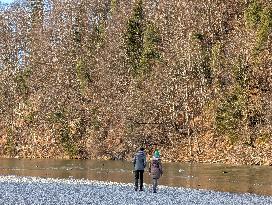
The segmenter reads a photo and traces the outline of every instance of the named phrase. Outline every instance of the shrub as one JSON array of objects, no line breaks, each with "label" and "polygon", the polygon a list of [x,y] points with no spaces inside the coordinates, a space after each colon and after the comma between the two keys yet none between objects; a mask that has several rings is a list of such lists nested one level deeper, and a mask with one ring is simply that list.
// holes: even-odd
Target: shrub
[{"label": "shrub", "polygon": [[90,81],[90,77],[88,72],[87,71],[87,67],[83,60],[81,59],[79,59],[76,66],[76,71],[78,80],[80,84],[80,88],[83,90],[84,90]]},{"label": "shrub", "polygon": [[234,65],[233,70],[234,77],[236,81],[239,85],[240,86],[243,88],[248,84],[249,80],[249,75],[248,77],[249,72],[248,67],[243,61],[241,58],[239,58],[237,63]]},{"label": "shrub", "polygon": [[17,90],[20,94],[21,95],[27,95],[29,91],[29,88],[27,84],[28,79],[31,73],[29,69],[25,69],[27,70],[19,71],[20,72],[16,74],[18,75],[16,75],[14,80],[16,84]]},{"label": "shrub", "polygon": [[272,8],[267,6],[266,7],[257,0],[253,0],[255,1],[251,2],[245,12],[245,17],[247,26],[251,29],[252,29],[256,30],[257,38],[256,48],[255,48],[257,51],[262,49],[270,34],[272,30]]},{"label": "shrub", "polygon": [[15,156],[16,154],[16,150],[15,145],[16,147],[15,143],[13,131],[11,128],[8,128],[7,133],[7,138],[6,143],[4,147],[4,153],[10,156]]},{"label": "shrub", "polygon": [[241,135],[241,128],[243,127],[246,107],[246,97],[243,91],[240,87],[236,87],[233,91],[226,95],[219,104],[216,111],[216,130],[217,134],[228,136],[229,139],[232,144],[239,140],[239,136]]},{"label": "shrub", "polygon": [[255,1],[251,2],[245,12],[245,17],[247,26],[251,28],[255,28],[257,27],[261,20],[262,7],[261,3],[257,0],[253,0]]}]

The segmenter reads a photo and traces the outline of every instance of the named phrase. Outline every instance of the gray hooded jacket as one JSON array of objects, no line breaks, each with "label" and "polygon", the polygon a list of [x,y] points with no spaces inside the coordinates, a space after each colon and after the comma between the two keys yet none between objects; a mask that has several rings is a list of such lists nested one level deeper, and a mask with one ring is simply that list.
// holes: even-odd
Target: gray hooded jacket
[{"label": "gray hooded jacket", "polygon": [[146,156],[144,151],[139,150],[135,155],[133,160],[134,170],[144,170],[144,169],[146,166]]}]

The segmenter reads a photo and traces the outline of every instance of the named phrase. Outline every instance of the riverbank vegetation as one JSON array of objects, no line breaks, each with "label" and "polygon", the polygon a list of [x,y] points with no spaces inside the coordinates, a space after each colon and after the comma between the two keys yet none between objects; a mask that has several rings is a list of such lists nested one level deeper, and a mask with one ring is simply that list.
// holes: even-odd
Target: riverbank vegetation
[{"label": "riverbank vegetation", "polygon": [[218,1],[204,0],[195,1],[157,0],[69,0],[65,1],[43,0],[30,1],[18,0],[11,5],[0,5],[0,24],[1,30],[0,49],[0,154],[4,157],[27,157],[129,159],[139,146],[145,146],[149,153],[152,144],[158,144],[165,161],[183,161],[221,163],[269,165],[272,163],[272,58],[272,4],[270,0],[222,0]]}]

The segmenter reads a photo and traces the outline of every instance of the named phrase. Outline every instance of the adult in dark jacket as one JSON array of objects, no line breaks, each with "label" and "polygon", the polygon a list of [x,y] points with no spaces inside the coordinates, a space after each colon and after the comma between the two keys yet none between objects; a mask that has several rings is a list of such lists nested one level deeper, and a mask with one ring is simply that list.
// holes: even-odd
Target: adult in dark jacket
[{"label": "adult in dark jacket", "polygon": [[157,191],[158,179],[162,176],[163,172],[162,167],[160,156],[158,150],[156,150],[153,157],[152,158],[149,165],[149,174],[151,175],[152,179],[153,189],[153,193],[156,193]]},{"label": "adult in dark jacket", "polygon": [[138,189],[138,182],[140,178],[140,191],[143,191],[143,176],[144,170],[146,166],[146,155],[144,151],[144,148],[140,148],[140,149],[135,155],[133,161],[134,168],[135,180],[135,191],[139,190]]}]

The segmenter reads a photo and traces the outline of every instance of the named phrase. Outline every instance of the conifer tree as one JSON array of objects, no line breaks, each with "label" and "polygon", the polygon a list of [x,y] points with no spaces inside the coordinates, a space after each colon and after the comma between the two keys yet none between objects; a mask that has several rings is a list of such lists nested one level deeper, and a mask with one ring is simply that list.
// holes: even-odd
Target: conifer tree
[{"label": "conifer tree", "polygon": [[144,26],[144,19],[143,6],[143,2],[142,0],[138,0],[133,10],[133,13],[127,24],[127,29],[125,37],[126,43],[126,52],[128,60],[129,68],[133,75],[137,75],[139,71],[140,67],[141,58],[143,51],[143,46]]}]

